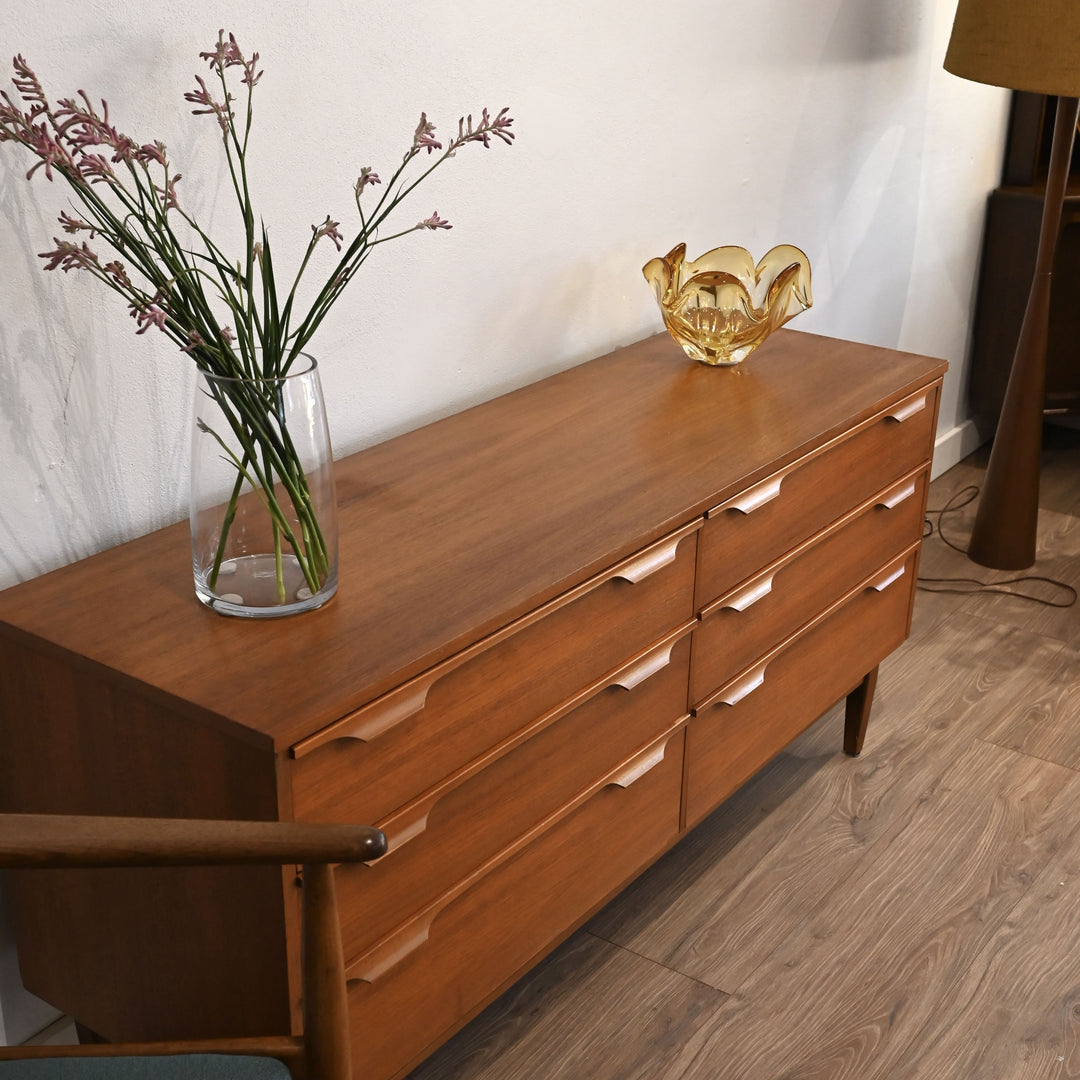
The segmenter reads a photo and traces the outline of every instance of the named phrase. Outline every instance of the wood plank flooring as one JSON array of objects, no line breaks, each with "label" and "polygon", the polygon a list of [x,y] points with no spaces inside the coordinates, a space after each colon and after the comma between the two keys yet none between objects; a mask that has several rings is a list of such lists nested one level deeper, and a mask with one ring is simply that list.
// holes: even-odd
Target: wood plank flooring
[{"label": "wood plank flooring", "polygon": [[[883,664],[865,748],[858,760],[841,753],[842,712],[836,707],[536,969],[410,1075],[412,1080],[1031,1080],[1080,1076],[1080,605],[1058,609],[949,584],[961,594],[919,591],[911,639]],[[1038,563],[1029,573],[1080,585],[1080,433],[1048,428],[1042,487]],[[1014,576],[977,567],[933,536],[925,542],[922,575],[998,582]],[[985,449],[940,477],[931,487],[930,508],[938,508],[985,471]],[[945,535],[966,548],[975,503],[945,517]],[[1050,600],[1069,597],[1045,581],[1018,585]]]}]

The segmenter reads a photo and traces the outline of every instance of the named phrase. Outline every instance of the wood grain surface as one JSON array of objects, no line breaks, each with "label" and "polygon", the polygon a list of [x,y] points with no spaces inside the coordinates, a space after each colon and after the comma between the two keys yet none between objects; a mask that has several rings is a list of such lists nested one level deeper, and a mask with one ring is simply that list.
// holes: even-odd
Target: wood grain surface
[{"label": "wood grain surface", "polygon": [[831,890],[826,898],[739,987],[734,999],[700,1046],[688,1045],[680,1062],[685,1077],[791,1076],[791,1063],[799,1062],[798,1076],[832,1080],[879,1077],[902,1059],[908,1042],[936,1013],[938,1006],[1018,902],[1074,826],[1067,809],[1080,797],[1080,775],[973,740],[962,756],[896,818],[888,836]]},{"label": "wood grain surface", "polygon": [[498,1076],[518,1080],[537,1080],[542,1077],[618,1077],[622,1080],[650,1080],[664,1071],[692,1035],[713,1020],[727,996],[699,982],[584,933],[573,938],[552,955],[537,976],[521,982],[463,1032],[412,1073],[413,1080],[427,1080],[450,1075],[459,1080],[475,1080],[492,1075],[491,1069],[497,1062]]},{"label": "wood grain surface", "polygon": [[[1080,607],[1057,610],[965,588],[967,595],[918,593],[911,639],[881,665],[873,722],[859,760],[837,753],[843,710],[834,708],[598,915],[558,952],[471,1023],[412,1076],[414,1080],[621,1079],[680,1080],[1050,1080],[1080,1074]],[[1075,582],[1080,575],[1080,437],[1050,435],[1044,461],[1039,561],[1031,573]],[[922,573],[999,581],[1006,576],[974,566],[933,537],[924,546]],[[980,476],[986,456],[977,454],[931,485],[931,509]],[[946,521],[946,534],[963,544],[973,516],[970,506]],[[717,995],[705,1006],[677,995],[680,977]],[[663,1017],[665,1038],[657,1043],[656,1018]]]},{"label": "wood grain surface", "polygon": [[[227,620],[204,608],[193,596],[186,522],[0,592],[0,634],[42,649],[63,649],[101,667],[114,679],[176,696],[210,723],[233,724],[267,735],[278,750],[316,730],[642,547],[844,430],[905,397],[945,370],[942,361],[785,330],[772,336],[745,367],[714,369],[688,361],[665,333],[609,355],[349,457],[336,469],[341,540],[339,596],[317,613],[284,620]],[[449,441],[476,454],[444,452]],[[823,365],[836,377],[818,378]],[[280,665],[285,651],[295,663]]]},{"label": "wood grain surface", "polygon": [[915,1080],[935,1076],[1040,1077],[1072,1077],[1080,1075],[1080,990],[1077,985],[1075,953],[1080,934],[1080,845],[1074,837],[1034,882],[1029,892],[982,949],[952,993],[948,1011],[924,1027],[905,1052],[903,1062],[888,1074],[888,1080]]}]

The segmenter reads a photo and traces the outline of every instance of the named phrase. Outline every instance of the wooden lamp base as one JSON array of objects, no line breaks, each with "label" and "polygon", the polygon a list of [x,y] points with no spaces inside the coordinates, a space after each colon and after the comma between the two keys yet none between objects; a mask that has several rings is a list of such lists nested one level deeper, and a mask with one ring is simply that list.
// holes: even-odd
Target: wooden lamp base
[{"label": "wooden lamp base", "polygon": [[991,568],[1008,570],[1028,568],[1035,560],[1048,322],[1053,261],[1074,138],[1080,113],[1080,99],[1059,96],[1035,272],[968,551],[971,560]]}]

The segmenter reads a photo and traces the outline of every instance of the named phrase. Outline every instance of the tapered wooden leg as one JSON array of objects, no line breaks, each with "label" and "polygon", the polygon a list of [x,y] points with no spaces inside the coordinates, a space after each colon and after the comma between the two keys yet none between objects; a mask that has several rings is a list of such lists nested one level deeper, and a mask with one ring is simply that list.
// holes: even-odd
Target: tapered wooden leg
[{"label": "tapered wooden leg", "polygon": [[875,691],[878,671],[876,666],[866,675],[861,683],[847,696],[846,704],[844,744],[844,752],[855,757],[861,753]]}]

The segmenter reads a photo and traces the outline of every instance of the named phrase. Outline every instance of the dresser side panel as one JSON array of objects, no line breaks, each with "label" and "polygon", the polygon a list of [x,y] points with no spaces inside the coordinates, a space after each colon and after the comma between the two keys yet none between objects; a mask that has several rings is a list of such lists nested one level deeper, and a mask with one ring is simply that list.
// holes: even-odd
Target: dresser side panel
[{"label": "dresser side panel", "polygon": [[[278,1033],[290,1031],[282,873],[275,867],[192,868],[8,872],[22,979],[29,989],[109,1040]],[[0,811],[269,820],[278,817],[274,756],[162,707],[49,655],[8,643],[0,654]]]}]

